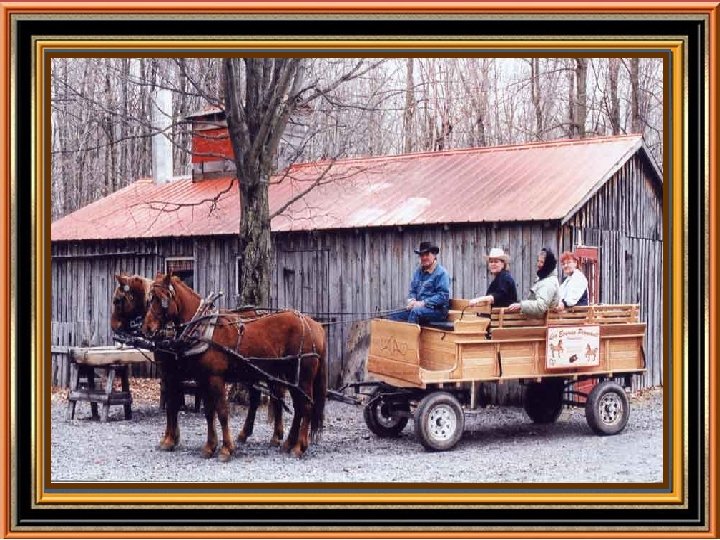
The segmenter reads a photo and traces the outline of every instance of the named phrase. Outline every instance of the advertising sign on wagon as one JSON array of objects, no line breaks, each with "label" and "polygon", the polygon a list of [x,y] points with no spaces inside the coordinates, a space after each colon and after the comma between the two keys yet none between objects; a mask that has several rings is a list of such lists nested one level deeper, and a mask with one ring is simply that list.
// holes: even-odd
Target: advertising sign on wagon
[{"label": "advertising sign on wagon", "polygon": [[575,327],[548,327],[546,351],[546,368],[560,368],[594,366],[599,365],[599,326],[579,326]]}]

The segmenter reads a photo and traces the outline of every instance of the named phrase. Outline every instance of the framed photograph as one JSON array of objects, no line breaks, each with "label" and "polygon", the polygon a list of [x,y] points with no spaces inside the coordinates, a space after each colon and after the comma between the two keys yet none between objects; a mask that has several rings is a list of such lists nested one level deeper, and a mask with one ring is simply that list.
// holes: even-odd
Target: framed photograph
[{"label": "framed photograph", "polygon": [[[29,3],[2,2],[2,219],[3,367],[0,382],[2,428],[3,534],[8,537],[354,537],[542,537],[716,537],[717,527],[717,282],[717,5],[632,3],[308,3]],[[468,309],[498,280],[494,260],[513,275],[518,301],[538,298],[537,280],[586,272],[589,303],[606,316],[587,323],[552,325],[560,316],[551,306],[542,325],[498,307]],[[177,343],[198,316],[222,327],[223,337],[201,347],[184,356]],[[450,277],[444,305],[412,285],[419,256],[421,290],[440,265]],[[134,338],[118,343],[119,315],[134,302],[143,309],[130,318]],[[274,411],[274,425],[254,414],[263,393]],[[405,322],[380,322],[373,342],[369,318],[404,318]],[[443,310],[442,321],[423,320],[435,308]],[[574,255],[582,264],[568,269],[563,262]]]}]

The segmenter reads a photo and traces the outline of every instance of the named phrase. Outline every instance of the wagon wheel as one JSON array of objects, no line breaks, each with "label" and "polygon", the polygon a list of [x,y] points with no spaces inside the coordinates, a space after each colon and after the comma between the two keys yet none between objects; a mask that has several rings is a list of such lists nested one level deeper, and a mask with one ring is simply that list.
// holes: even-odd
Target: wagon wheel
[{"label": "wagon wheel", "polygon": [[561,379],[548,379],[540,383],[533,383],[527,386],[523,402],[524,409],[534,423],[543,424],[554,423],[558,418],[562,410],[563,400],[564,381]]},{"label": "wagon wheel", "polygon": [[415,431],[425,449],[432,451],[443,451],[452,449],[460,439],[463,433],[465,420],[462,407],[457,399],[451,394],[444,392],[436,392],[426,396],[419,404],[415,414]]},{"label": "wagon wheel", "polygon": [[599,435],[613,435],[622,431],[625,427],[629,418],[630,406],[625,390],[618,384],[612,381],[605,381],[596,385],[588,396],[585,408],[587,423],[594,432]]},{"label": "wagon wheel", "polygon": [[389,402],[380,397],[382,391],[378,388],[372,395],[369,403],[363,408],[363,417],[370,431],[379,437],[384,438],[397,437],[402,431],[408,423],[408,417],[398,413],[405,412],[409,412],[409,405],[407,401],[397,402]]}]

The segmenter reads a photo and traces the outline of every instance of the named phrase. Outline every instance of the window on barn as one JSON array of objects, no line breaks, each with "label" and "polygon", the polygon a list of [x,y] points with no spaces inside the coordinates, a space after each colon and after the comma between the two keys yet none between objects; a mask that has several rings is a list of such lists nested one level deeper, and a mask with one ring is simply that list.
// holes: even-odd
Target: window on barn
[{"label": "window on barn", "polygon": [[165,264],[165,272],[168,273],[172,272],[172,274],[178,276],[185,284],[194,289],[194,258],[190,257],[182,258],[184,257],[171,257],[166,259]]}]

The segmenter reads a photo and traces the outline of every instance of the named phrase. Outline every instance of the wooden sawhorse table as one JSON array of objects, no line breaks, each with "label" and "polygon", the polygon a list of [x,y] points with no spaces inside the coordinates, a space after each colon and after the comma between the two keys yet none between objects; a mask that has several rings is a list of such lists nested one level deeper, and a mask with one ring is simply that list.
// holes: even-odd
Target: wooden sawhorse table
[{"label": "wooden sawhorse table", "polygon": [[[144,362],[152,358],[152,353],[148,351],[141,351],[137,349],[123,349],[116,347],[94,347],[90,348],[70,348],[70,388],[68,398],[67,420],[72,420],[75,415],[76,406],[78,401],[88,401],[91,405],[92,418],[104,422],[108,421],[110,406],[119,405],[124,406],[124,415],[127,420],[132,419],[132,398],[129,382],[129,369],[131,364]],[[105,380],[104,384],[96,384],[96,376],[105,374]],[[114,385],[116,378],[120,380],[122,390],[116,391]],[[102,406],[98,415],[98,403]]]}]

